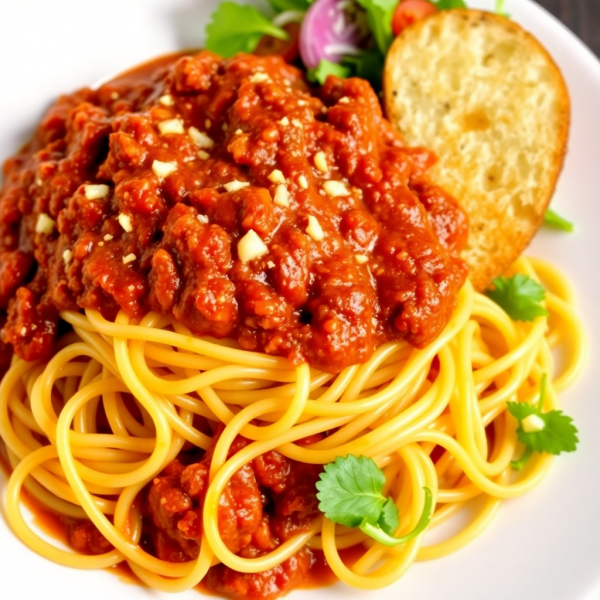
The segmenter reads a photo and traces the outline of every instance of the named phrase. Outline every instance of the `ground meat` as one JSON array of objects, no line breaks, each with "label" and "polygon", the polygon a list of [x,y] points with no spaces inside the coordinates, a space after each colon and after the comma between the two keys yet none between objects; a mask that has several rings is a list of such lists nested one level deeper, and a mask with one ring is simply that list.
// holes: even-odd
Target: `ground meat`
[{"label": "ground meat", "polygon": [[[247,558],[260,556],[273,550],[286,540],[309,528],[318,511],[315,485],[322,467],[289,460],[277,452],[271,451],[258,457],[235,473],[227,484],[220,501],[218,513],[218,526],[223,541],[232,552]],[[192,559],[198,556],[202,532],[202,511],[212,453],[211,447],[201,460],[185,466],[177,460],[170,464],[160,476],[155,478],[148,490],[147,512],[151,523],[146,522],[146,530],[151,539],[154,551],[159,558],[176,562]],[[238,573],[223,565],[212,567],[203,583],[212,591],[234,598],[259,598],[267,600],[277,597],[300,583],[306,575],[312,563],[312,554],[305,548],[276,568],[257,574]],[[250,442],[239,435],[230,448],[229,457],[238,452]]]},{"label": "ground meat", "polygon": [[[467,270],[457,255],[466,242],[467,220],[454,199],[428,181],[426,173],[435,157],[424,149],[407,149],[382,115],[378,98],[365,80],[329,78],[321,90],[311,90],[301,72],[278,57],[238,56],[225,60],[204,51],[192,56],[164,58],[137,69],[95,90],[83,90],[62,98],[47,112],[30,144],[4,165],[5,184],[0,191],[0,315],[3,319],[2,341],[27,360],[50,356],[59,310],[98,309],[110,320],[121,310],[137,319],[151,309],[174,317],[199,335],[233,336],[244,349],[265,351],[332,372],[368,360],[376,346],[389,339],[403,338],[420,348],[435,339],[449,319]],[[240,241],[253,234],[264,246],[244,254]]]}]

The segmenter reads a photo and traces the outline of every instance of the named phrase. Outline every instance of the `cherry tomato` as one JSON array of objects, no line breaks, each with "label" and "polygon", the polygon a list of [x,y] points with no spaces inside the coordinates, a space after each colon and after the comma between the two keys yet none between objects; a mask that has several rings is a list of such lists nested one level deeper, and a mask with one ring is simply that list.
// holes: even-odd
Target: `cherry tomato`
[{"label": "cherry tomato", "polygon": [[392,30],[394,35],[399,35],[406,27],[431,15],[437,12],[437,7],[427,0],[401,0],[394,13],[392,21]]},{"label": "cherry tomato", "polygon": [[276,55],[282,56],[287,63],[292,63],[299,58],[299,41],[300,23],[293,22],[286,25],[282,28],[288,33],[288,40],[280,40],[271,36],[264,36],[260,41],[254,53],[259,56]]}]

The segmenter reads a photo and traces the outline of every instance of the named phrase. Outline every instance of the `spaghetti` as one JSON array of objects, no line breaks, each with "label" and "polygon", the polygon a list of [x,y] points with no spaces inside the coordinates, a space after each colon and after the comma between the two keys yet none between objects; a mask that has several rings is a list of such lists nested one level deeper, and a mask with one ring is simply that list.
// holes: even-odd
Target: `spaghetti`
[{"label": "spaghetti", "polygon": [[[575,311],[575,299],[569,283],[554,267],[540,260],[521,258],[512,269],[542,281],[548,290],[546,304],[549,314],[530,323],[514,323],[500,307],[465,283],[452,319],[437,340],[420,350],[401,340],[381,345],[367,363],[348,367],[335,376],[303,365],[294,368],[286,359],[242,350],[230,342],[198,338],[173,318],[151,312],[136,323],[121,312],[112,323],[95,311],[61,313],[61,318],[74,329],[60,339],[49,362],[27,362],[15,356],[0,386],[0,432],[12,469],[7,494],[7,517],[14,531],[32,550],[60,564],[83,569],[101,569],[125,561],[146,585],[171,593],[196,586],[219,562],[240,573],[258,573],[277,567],[305,546],[322,551],[337,577],[352,586],[369,590],[386,586],[401,578],[413,561],[435,559],[457,550],[478,536],[492,520],[503,500],[526,493],[542,480],[552,463],[550,455],[534,455],[522,473],[512,472],[511,460],[519,454],[515,421],[506,409],[507,401],[535,402],[544,373],[550,378],[544,409],[557,408],[558,393],[570,385],[581,371],[586,355],[585,335]],[[273,450],[292,460],[321,466],[347,454],[371,456],[386,475],[385,493],[394,499],[402,516],[402,533],[414,528],[423,510],[424,485],[431,490],[436,507],[429,530],[451,517],[476,497],[484,498],[483,508],[465,528],[445,541],[428,546],[422,534],[399,548],[382,547],[359,531],[338,526],[324,518],[315,518],[309,527],[265,555],[247,558],[233,553],[221,539],[217,516],[219,501],[229,479],[253,459]],[[214,444],[203,511],[203,534],[197,559],[181,563],[166,562],[146,552],[140,545],[143,527],[140,493],[189,444],[207,450],[214,440],[194,425],[195,416],[225,427]],[[40,504],[69,518],[89,519],[115,549],[89,557],[57,548],[36,535],[21,513],[20,496],[24,486]],[[359,558],[351,567],[343,562],[339,551],[351,547],[363,548]],[[250,442],[234,455],[227,454],[239,434]],[[111,433],[98,432],[100,412],[104,411]],[[562,368],[554,374],[553,351],[560,352]],[[296,443],[320,433],[327,435],[307,446]]]}]

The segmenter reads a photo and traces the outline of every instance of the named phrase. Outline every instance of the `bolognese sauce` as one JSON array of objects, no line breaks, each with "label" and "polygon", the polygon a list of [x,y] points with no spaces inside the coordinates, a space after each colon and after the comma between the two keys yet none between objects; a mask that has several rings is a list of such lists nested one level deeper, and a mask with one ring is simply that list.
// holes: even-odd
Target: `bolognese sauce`
[{"label": "bolognese sauce", "polygon": [[50,356],[61,310],[95,309],[111,320],[121,309],[135,320],[151,310],[175,317],[195,334],[234,338],[243,349],[268,352],[332,372],[366,361],[377,346],[388,339],[403,339],[420,348],[437,338],[449,319],[467,272],[458,254],[466,242],[467,220],[456,201],[426,178],[435,157],[425,149],[406,148],[382,114],[378,98],[365,80],[329,78],[320,90],[311,89],[300,71],[279,58],[241,55],[225,60],[207,52],[155,62],[95,89],[85,89],[59,99],[44,117],[32,141],[4,166],[5,183],[0,194],[0,309],[5,313],[2,337],[5,358],[13,350],[26,361]]}]

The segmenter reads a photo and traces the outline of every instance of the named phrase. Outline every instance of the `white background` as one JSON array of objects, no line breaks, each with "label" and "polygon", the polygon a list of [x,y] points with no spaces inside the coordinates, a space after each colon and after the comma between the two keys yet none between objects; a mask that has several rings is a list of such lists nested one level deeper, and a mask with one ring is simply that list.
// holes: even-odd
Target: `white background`
[{"label": "white background", "polygon": [[[600,184],[600,64],[588,50],[547,13],[527,0],[507,0],[507,8],[513,18],[535,34],[550,50],[566,76],[574,105],[569,155],[552,205],[576,223],[577,231],[573,236],[543,230],[536,239],[529,253],[553,260],[570,275],[579,294],[582,315],[593,343],[590,364],[584,377],[563,396],[564,403],[580,430],[581,444],[577,453],[560,457],[546,480],[530,495],[506,502],[488,531],[468,547],[444,559],[414,565],[406,576],[394,587],[376,592],[363,592],[340,585],[328,589],[292,593],[292,600],[314,600],[357,599],[367,594],[370,599],[445,600],[591,600],[600,596],[600,397],[595,377],[598,368],[597,341],[600,337],[600,315],[596,308],[600,294]],[[201,46],[203,28],[216,0],[0,0],[0,160],[12,154],[26,139],[53,98],[168,51]],[[104,572],[81,572],[60,567],[38,557],[17,541],[0,517],[0,600],[102,600],[113,599],[146,600],[168,596],[126,584]],[[493,0],[470,1],[472,6],[492,9]],[[195,591],[179,595],[183,599],[200,598]],[[0,495],[6,483],[0,474]]]}]

